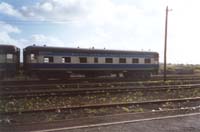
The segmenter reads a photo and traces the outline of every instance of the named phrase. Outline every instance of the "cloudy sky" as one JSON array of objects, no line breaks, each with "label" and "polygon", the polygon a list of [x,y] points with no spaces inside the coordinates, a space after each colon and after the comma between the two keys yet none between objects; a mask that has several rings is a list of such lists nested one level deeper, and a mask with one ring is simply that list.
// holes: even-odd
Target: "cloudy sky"
[{"label": "cloudy sky", "polygon": [[167,5],[173,10],[169,12],[168,31],[168,63],[173,63],[196,64],[200,64],[200,15],[199,0],[0,0],[0,44],[14,44],[22,49],[27,46],[35,44],[38,45],[73,47],[89,48],[94,47],[100,49],[104,48],[108,49],[156,51],[160,53],[160,62],[163,62],[165,13],[165,9]]}]

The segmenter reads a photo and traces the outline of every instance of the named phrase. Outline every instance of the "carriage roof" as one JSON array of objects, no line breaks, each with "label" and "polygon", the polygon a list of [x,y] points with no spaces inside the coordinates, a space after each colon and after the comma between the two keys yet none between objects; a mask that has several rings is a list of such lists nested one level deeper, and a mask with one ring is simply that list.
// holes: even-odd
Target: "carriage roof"
[{"label": "carriage roof", "polygon": [[55,47],[39,46],[29,46],[24,49],[24,50],[28,52],[36,51],[43,52],[62,52],[79,53],[91,53],[95,54],[93,53],[102,54],[152,54],[150,55],[154,54],[158,54],[157,52],[145,51],[138,51],[122,50],[112,50],[102,49],[98,49],[90,48],[92,49],[80,48],[73,48],[59,47]]}]

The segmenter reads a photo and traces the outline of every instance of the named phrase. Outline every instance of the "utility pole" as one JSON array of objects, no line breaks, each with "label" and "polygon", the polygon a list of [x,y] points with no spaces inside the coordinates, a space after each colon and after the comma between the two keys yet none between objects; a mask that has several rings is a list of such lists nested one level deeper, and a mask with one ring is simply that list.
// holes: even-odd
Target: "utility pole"
[{"label": "utility pole", "polygon": [[164,81],[166,81],[166,70],[167,56],[167,33],[168,19],[168,14],[169,10],[168,9],[168,5],[166,8],[166,12],[165,25],[165,37],[164,50]]}]

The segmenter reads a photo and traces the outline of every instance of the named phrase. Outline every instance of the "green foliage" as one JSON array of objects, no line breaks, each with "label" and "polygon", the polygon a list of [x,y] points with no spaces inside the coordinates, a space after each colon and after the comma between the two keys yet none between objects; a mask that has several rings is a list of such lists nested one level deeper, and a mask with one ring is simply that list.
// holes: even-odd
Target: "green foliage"
[{"label": "green foliage", "polygon": [[91,114],[96,114],[98,111],[95,109],[84,109],[86,113]]},{"label": "green foliage", "polygon": [[137,109],[133,109],[132,112],[144,112],[144,109],[142,108],[135,108]]},{"label": "green foliage", "polygon": [[126,112],[130,112],[129,108],[125,107],[122,107],[122,110]]}]

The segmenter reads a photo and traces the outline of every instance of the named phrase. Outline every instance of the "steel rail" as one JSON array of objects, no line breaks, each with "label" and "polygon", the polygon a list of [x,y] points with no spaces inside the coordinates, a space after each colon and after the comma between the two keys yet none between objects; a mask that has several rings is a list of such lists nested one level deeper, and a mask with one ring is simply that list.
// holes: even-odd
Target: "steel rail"
[{"label": "steel rail", "polygon": [[49,96],[68,95],[75,95],[86,94],[90,94],[109,93],[113,93],[126,92],[151,91],[156,91],[175,90],[180,90],[193,89],[200,88],[200,84],[187,84],[183,85],[174,85],[156,86],[135,86],[137,87],[131,86],[126,86],[108,87],[98,88],[100,87],[88,88],[84,88],[68,89],[70,88],[64,89],[60,89],[54,88],[56,89],[39,90],[13,91],[1,91],[0,94],[0,99],[7,98],[11,98],[15,97],[16,98],[35,97],[44,97]]},{"label": "steel rail", "polygon": [[[103,82],[117,81],[121,81],[125,82],[130,81],[162,81],[162,78],[159,76],[154,76],[149,79],[144,79],[126,78],[70,78],[63,80],[44,80],[46,81],[38,80],[0,80],[0,86],[4,86],[12,84],[14,85],[25,84],[31,84],[35,83],[40,84],[47,84],[64,83],[72,83],[89,82],[100,82],[105,81]],[[190,76],[179,75],[175,76],[167,76],[167,80],[189,80],[200,79],[200,76],[198,75]]]},{"label": "steel rail", "polygon": [[200,80],[195,80],[191,81],[169,81],[164,83],[164,82],[153,81],[139,82],[113,82],[105,83],[107,82],[95,83],[67,83],[49,84],[33,84],[29,85],[25,84],[21,85],[14,85],[0,86],[0,90],[2,91],[11,90],[15,90],[15,91],[19,89],[19,90],[38,89],[49,89],[53,88],[54,89],[55,87],[59,89],[60,88],[80,88],[97,87],[105,87],[122,86],[147,86],[145,85],[149,86],[170,85],[179,85],[184,84],[182,85],[191,84],[200,84]]}]

